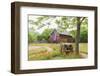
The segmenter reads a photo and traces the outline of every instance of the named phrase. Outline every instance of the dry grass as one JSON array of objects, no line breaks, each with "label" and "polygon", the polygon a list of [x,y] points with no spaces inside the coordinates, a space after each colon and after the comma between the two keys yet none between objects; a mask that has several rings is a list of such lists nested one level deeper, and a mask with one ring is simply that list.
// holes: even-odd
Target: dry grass
[{"label": "dry grass", "polygon": [[[33,46],[37,46],[42,47],[37,49],[35,48],[31,49],[33,50],[29,50],[29,60],[45,60],[58,59],[72,59],[81,58],[80,55],[76,55],[73,53],[69,53],[68,55],[64,54],[63,55],[60,51],[60,44],[55,44],[57,43],[53,44],[50,43],[51,44],[47,43],[43,43],[39,44],[30,44],[29,47]],[[80,51],[81,52],[87,54],[87,43],[80,43],[80,49],[79,47]],[[46,46],[51,48],[52,49],[51,53],[49,50],[48,52],[48,49],[44,47],[43,49],[43,46]]]}]

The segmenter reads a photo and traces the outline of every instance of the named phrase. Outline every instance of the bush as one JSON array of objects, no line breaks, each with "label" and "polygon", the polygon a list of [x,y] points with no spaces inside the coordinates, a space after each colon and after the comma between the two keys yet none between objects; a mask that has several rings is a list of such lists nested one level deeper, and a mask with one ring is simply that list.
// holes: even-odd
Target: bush
[{"label": "bush", "polygon": [[31,43],[38,40],[37,39],[38,34],[33,32],[29,32],[28,35],[28,42]]}]

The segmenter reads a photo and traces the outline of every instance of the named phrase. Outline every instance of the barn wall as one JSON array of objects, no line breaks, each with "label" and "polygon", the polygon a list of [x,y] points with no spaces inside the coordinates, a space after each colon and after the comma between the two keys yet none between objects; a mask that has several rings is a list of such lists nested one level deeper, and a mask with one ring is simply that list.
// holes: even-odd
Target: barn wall
[{"label": "barn wall", "polygon": [[64,35],[60,35],[60,42],[74,42],[74,38],[73,38],[70,36]]}]

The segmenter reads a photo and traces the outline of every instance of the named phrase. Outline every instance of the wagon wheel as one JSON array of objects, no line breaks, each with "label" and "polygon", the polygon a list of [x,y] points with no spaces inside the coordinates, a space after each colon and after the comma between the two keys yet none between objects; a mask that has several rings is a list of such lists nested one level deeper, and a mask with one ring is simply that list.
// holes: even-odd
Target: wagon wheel
[{"label": "wagon wheel", "polygon": [[72,44],[60,44],[61,48],[61,53],[66,53],[67,54],[73,52],[73,48]]}]

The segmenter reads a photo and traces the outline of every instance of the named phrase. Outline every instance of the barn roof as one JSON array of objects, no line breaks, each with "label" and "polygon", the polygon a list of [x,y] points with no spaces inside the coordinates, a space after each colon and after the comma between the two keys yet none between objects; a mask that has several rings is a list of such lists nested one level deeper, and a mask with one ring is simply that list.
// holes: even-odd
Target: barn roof
[{"label": "barn roof", "polygon": [[52,33],[56,32],[62,35],[67,35],[71,36],[69,32],[68,31],[60,32],[57,30],[55,28],[52,32]]},{"label": "barn roof", "polygon": [[67,31],[65,31],[58,34],[67,35],[71,36],[69,32]]}]

